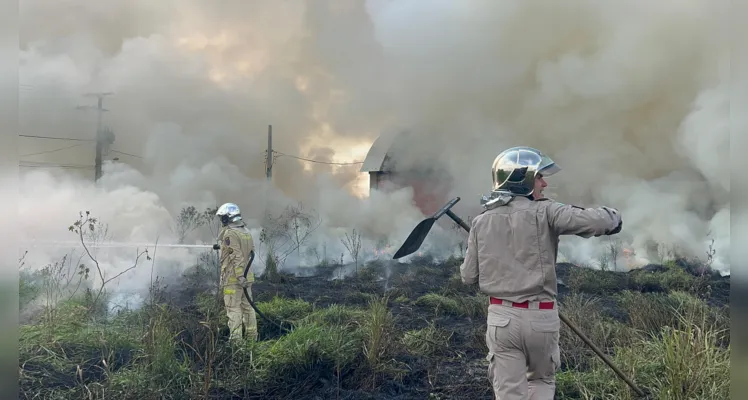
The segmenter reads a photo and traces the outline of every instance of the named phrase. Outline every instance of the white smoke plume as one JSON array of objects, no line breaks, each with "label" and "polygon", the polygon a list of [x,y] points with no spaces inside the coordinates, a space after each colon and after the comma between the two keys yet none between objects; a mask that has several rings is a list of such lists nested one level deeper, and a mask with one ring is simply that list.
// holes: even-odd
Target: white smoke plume
[{"label": "white smoke plume", "polygon": [[[399,167],[428,165],[444,171],[428,178],[451,182],[450,196],[463,197],[454,211],[466,218],[479,212],[478,197],[490,189],[489,170],[494,157],[507,146],[528,145],[544,150],[564,169],[549,180],[554,197],[565,203],[617,206],[624,216],[623,246],[634,251],[639,262],[656,261],[650,242],[702,258],[712,237],[716,243],[715,267],[728,272],[730,185],[724,161],[729,155],[727,53],[723,31],[726,10],[721,2],[607,2],[443,1],[331,0],[310,2],[294,1],[117,1],[101,2],[32,0],[21,4],[21,135],[92,139],[96,124],[96,111],[74,109],[79,105],[96,105],[96,97],[82,97],[87,92],[114,92],[104,99],[104,123],[117,135],[104,174],[99,186],[92,185],[93,143],[19,137],[22,163],[21,192],[22,239],[72,239],[66,227],[85,209],[109,224],[115,241],[173,243],[168,226],[182,207],[192,204],[200,210],[235,201],[254,228],[264,216],[298,200],[317,211],[323,223],[313,243],[329,242],[331,253],[344,252],[339,237],[353,227],[365,235],[369,252],[378,240],[387,238],[395,250],[422,216],[411,202],[411,190],[362,198],[369,180],[358,165],[315,164],[294,157],[333,163],[360,162],[379,133],[401,129],[411,132],[413,140],[396,149]],[[561,240],[565,256],[585,262],[596,260],[608,240]],[[280,152],[273,169],[273,189],[265,185],[266,126],[273,125],[273,147]],[[205,244],[213,238],[203,230],[190,239]],[[62,171],[51,173],[43,163],[65,165]],[[173,260],[195,257],[174,251]]]}]

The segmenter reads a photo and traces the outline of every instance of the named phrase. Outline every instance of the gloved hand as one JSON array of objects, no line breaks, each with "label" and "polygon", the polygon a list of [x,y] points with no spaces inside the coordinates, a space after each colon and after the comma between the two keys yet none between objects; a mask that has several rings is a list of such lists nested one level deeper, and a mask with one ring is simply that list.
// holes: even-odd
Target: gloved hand
[{"label": "gloved hand", "polygon": [[241,276],[237,278],[238,282],[241,287],[245,288],[249,287],[249,283],[244,276]]},{"label": "gloved hand", "polygon": [[213,244],[212,248],[214,249],[212,250],[220,250],[220,245],[218,244]]},{"label": "gloved hand", "polygon": [[606,235],[611,235],[616,234],[620,232],[622,228],[622,220],[619,212],[617,209],[603,206],[605,207],[601,207],[606,210],[612,217],[618,221],[618,225],[614,228],[606,233]]},{"label": "gloved hand", "polygon": [[605,234],[608,235],[613,235],[619,233],[622,229],[622,220],[620,220],[619,223],[616,228],[615,228],[607,233]]}]

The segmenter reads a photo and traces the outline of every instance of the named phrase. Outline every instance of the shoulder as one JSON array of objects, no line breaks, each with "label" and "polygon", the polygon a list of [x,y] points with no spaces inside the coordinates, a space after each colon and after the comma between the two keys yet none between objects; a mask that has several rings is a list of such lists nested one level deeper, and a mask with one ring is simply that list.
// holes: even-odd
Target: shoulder
[{"label": "shoulder", "polygon": [[492,214],[493,209],[484,209],[474,217],[473,217],[471,221],[473,225],[479,222],[483,219],[487,217],[488,215]]},{"label": "shoulder", "polygon": [[572,204],[566,204],[553,199],[545,198],[535,201],[535,202],[539,208],[543,208],[549,212],[553,212],[554,213],[559,212],[580,210],[584,210],[586,208]]},{"label": "shoulder", "polygon": [[229,238],[229,237],[233,238],[237,238],[239,236],[239,232],[236,231],[238,230],[234,227],[229,226],[226,230],[224,236],[224,238]]},{"label": "shoulder", "polygon": [[230,227],[231,232],[234,237],[238,239],[248,240],[252,240],[252,235],[250,229],[245,225],[242,225],[238,226]]},{"label": "shoulder", "polygon": [[553,199],[547,198],[542,198],[544,199],[536,200],[536,203],[538,203],[545,206],[551,207],[569,207],[577,209],[586,209],[583,207],[572,204],[566,204]]}]

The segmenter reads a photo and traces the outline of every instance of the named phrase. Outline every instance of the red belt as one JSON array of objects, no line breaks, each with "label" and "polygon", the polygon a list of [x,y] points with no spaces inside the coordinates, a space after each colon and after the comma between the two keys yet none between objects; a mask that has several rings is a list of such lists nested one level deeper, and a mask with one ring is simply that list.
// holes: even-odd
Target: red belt
[{"label": "red belt", "polygon": [[[490,296],[490,304],[495,304],[499,305],[504,304],[509,305],[513,307],[520,308],[529,308],[529,302],[527,301],[520,303],[511,302],[491,297]],[[538,309],[553,309],[555,305],[555,302],[539,302]]]}]

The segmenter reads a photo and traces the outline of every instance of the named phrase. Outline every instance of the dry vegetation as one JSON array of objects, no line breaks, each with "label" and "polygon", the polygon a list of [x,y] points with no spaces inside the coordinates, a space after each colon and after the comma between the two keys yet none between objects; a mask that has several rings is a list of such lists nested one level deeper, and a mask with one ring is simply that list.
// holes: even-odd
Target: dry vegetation
[{"label": "dry vegetation", "polygon": [[[105,285],[80,284],[80,276],[96,271],[89,256],[72,265],[70,258],[33,274],[23,272],[20,279],[21,311],[36,298],[41,307],[20,327],[20,398],[149,399],[439,399],[492,398],[486,372],[484,333],[487,299],[473,287],[462,285],[458,277],[459,258],[438,262],[422,257],[407,265],[383,261],[363,262],[354,278],[332,281],[333,268],[326,259],[315,277],[299,278],[275,271],[273,279],[259,278],[253,289],[260,310],[284,329],[259,319],[260,342],[230,347],[222,299],[214,294],[215,266],[208,254],[178,282],[167,288],[155,281],[148,300],[140,309],[109,311],[103,306],[108,295]],[[587,269],[559,263],[558,276],[567,284],[560,287],[562,310],[632,378],[659,399],[729,399],[730,353],[729,280],[704,271],[701,264],[679,260],[626,273]],[[631,390],[570,331],[562,325],[561,342],[563,365],[557,376],[557,399],[634,399]],[[274,251],[281,255],[299,249],[295,234],[281,250],[286,238],[275,233]],[[315,223],[295,225],[303,236]]]}]

